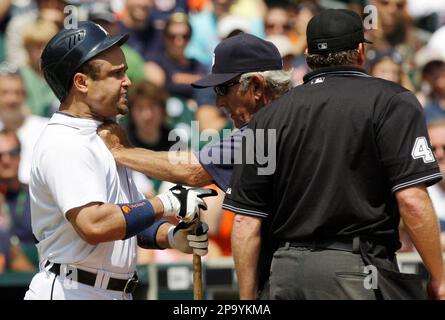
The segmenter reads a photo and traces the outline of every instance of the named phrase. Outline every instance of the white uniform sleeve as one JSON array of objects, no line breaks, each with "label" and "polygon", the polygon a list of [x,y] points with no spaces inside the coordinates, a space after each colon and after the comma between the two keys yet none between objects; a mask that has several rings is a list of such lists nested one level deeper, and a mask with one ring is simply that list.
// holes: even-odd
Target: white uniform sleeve
[{"label": "white uniform sleeve", "polygon": [[64,215],[71,209],[79,207],[92,202],[107,203],[106,175],[104,167],[104,161],[100,159],[100,155],[87,146],[76,143],[70,143],[66,142],[63,146],[47,150],[42,157],[42,162],[45,167],[41,169],[43,177],[56,204]]}]

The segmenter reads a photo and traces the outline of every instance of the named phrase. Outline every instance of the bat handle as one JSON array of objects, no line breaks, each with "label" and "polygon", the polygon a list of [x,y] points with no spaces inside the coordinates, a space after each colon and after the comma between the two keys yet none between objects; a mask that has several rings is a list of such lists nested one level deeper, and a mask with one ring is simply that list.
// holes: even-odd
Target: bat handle
[{"label": "bat handle", "polygon": [[197,255],[198,254],[193,254],[193,284],[194,284],[193,288],[194,300],[203,300],[202,278],[202,271],[201,256]]}]

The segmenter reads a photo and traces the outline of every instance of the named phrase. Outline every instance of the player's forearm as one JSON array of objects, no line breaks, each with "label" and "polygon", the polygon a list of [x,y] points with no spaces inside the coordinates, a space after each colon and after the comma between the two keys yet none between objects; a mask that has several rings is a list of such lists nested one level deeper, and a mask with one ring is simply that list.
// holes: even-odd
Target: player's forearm
[{"label": "player's forearm", "polygon": [[257,218],[239,215],[236,215],[234,220],[231,239],[232,245],[232,250],[239,287],[240,299],[245,300],[252,300],[256,298],[257,290],[257,281],[258,277],[257,272],[257,268],[259,256],[261,240],[260,236],[261,220]]},{"label": "player's forearm", "polygon": [[426,189],[424,186],[416,186],[399,191],[396,195],[399,207],[401,217],[404,221],[405,227],[412,241],[423,260],[432,277],[432,281],[441,281],[443,274],[443,263],[442,252],[440,242],[440,230],[437,217],[434,210]]},{"label": "player's forearm", "polygon": [[[90,244],[95,245],[99,243],[120,240],[124,239],[126,237],[128,228],[127,221],[120,206],[115,204],[93,204],[71,210],[67,214],[68,219],[82,239]],[[164,209],[162,204],[158,198],[149,199],[153,212],[155,221],[162,218]],[[149,216],[147,213],[147,221]]]},{"label": "player's forearm", "polygon": [[199,187],[209,184],[211,182],[211,178],[205,170],[199,163],[191,152],[157,152],[140,148],[121,148],[112,150],[113,155],[118,163],[156,179],[184,185]]}]

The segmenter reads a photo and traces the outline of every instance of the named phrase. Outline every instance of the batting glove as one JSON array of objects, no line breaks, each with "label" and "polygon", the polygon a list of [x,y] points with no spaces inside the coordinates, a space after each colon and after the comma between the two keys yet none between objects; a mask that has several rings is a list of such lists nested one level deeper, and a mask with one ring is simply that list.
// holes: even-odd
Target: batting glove
[{"label": "batting glove", "polygon": [[196,188],[191,188],[187,189],[179,185],[177,185],[168,191],[157,196],[163,204],[164,208],[164,217],[174,216],[179,220],[186,223],[190,223],[199,217],[199,208],[206,210],[207,206],[203,199],[205,197],[218,195],[216,191],[212,189]]},{"label": "batting glove", "polygon": [[198,255],[203,256],[207,254],[208,250],[208,225],[204,222],[203,222],[197,220],[193,223],[188,224],[181,221],[176,227],[174,226],[170,227],[168,231],[168,240],[171,248],[176,249],[185,253],[194,253]]}]

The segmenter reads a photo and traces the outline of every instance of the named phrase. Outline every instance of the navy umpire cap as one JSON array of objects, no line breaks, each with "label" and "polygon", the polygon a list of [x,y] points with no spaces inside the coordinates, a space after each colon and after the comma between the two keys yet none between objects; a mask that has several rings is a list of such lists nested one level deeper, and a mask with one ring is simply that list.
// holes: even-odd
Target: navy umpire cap
[{"label": "navy umpire cap", "polygon": [[373,43],[365,39],[363,23],[361,17],[356,13],[352,11],[344,9],[326,9],[328,10],[323,10],[312,18],[307,25],[307,42],[309,54],[323,54],[355,49],[359,46],[357,45],[364,42]]},{"label": "navy umpire cap", "polygon": [[120,46],[128,40],[129,34],[113,35],[109,35],[107,31],[97,24],[90,21],[78,22],[78,27],[74,29],[63,29],[58,33],[49,41],[44,50],[41,57],[41,69],[47,82],[59,100],[61,101],[67,96],[70,89],[73,76],[80,66],[101,53],[116,45]]},{"label": "navy umpire cap", "polygon": [[203,88],[217,86],[226,83],[242,74],[250,72],[258,72],[270,70],[282,70],[282,59],[278,50],[274,44],[247,33],[242,33],[235,36],[230,37],[220,42],[216,47],[214,51],[214,61],[211,72],[212,73],[193,83],[192,86],[198,88]]}]

